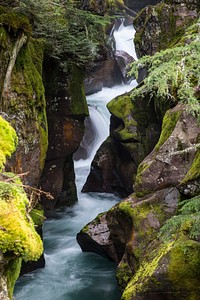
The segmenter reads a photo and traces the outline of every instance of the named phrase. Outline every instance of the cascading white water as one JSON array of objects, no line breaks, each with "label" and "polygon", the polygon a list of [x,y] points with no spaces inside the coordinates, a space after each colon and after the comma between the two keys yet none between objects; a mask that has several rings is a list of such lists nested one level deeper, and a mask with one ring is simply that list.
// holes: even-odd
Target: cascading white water
[{"label": "cascading white water", "polygon": [[122,19],[122,22],[117,31],[116,29],[113,34],[114,35],[115,43],[116,50],[122,50],[126,52],[136,60],[137,60],[137,56],[135,50],[135,48],[133,42],[133,37],[135,33],[135,30],[132,25],[130,25],[125,27],[124,25],[124,21]]},{"label": "cascading white water", "polygon": [[[76,182],[79,201],[75,206],[54,212],[53,216],[45,222],[43,230],[45,251],[45,257],[46,265],[44,269],[40,269],[21,277],[17,282],[14,295],[16,300],[88,300],[92,299],[99,300],[116,300],[120,299],[120,294],[117,288],[115,277],[115,264],[93,253],[82,253],[82,252],[76,241],[76,235],[84,225],[96,217],[99,213],[107,210],[120,200],[111,194],[85,193],[81,193],[81,189],[86,180],[87,176],[89,172],[90,164],[95,154],[101,143],[105,140],[109,133],[109,114],[105,104],[116,96],[132,89],[137,84],[133,82],[129,85],[121,85],[110,88],[103,88],[103,90],[87,97],[90,113],[90,118],[89,122],[92,127],[95,138],[85,136],[82,143],[82,148],[85,148],[86,154],[84,158],[75,161]],[[120,36],[123,37],[130,29],[124,27],[120,29]],[[124,29],[124,34],[121,33]]]}]

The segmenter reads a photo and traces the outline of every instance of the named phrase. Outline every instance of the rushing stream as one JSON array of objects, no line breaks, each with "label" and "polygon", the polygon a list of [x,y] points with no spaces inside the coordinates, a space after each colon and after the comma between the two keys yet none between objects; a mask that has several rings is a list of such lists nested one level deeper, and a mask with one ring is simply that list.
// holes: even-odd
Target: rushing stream
[{"label": "rushing stream", "polygon": [[[81,193],[81,189],[86,180],[89,170],[91,161],[100,145],[109,134],[109,114],[106,108],[106,103],[118,95],[130,90],[135,86],[135,81],[128,85],[121,85],[110,88],[103,88],[103,90],[87,97],[90,112],[90,116],[85,126],[92,126],[93,137],[85,135],[81,145],[85,152],[85,157],[74,161],[75,167],[77,191],[78,191],[78,203],[72,207],[58,210],[44,223],[43,232],[44,237],[45,259],[46,264],[44,269],[40,269],[20,277],[16,284],[14,296],[16,300],[110,300],[120,300],[120,294],[117,287],[115,276],[115,264],[93,253],[83,253],[76,241],[76,235],[84,225],[96,217],[99,213],[107,210],[120,200],[112,194]],[[122,30],[131,30],[120,26],[119,30],[122,37]]]}]

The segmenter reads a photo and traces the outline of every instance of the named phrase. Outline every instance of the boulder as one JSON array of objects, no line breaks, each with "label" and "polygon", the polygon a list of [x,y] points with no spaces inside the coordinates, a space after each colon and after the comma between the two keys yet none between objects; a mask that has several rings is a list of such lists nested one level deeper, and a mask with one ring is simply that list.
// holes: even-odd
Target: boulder
[{"label": "boulder", "polygon": [[[199,300],[199,291],[200,291],[198,283],[199,279],[199,255],[200,251],[199,234],[199,196],[182,202],[182,207],[179,211],[178,215],[170,218],[160,230],[157,237],[153,241],[149,243],[143,257],[140,261],[139,267],[134,274],[132,278],[129,277],[129,281],[122,295],[122,299],[126,300],[135,299],[155,299],[159,300],[166,299],[176,299],[187,300],[191,299],[191,295],[194,300]],[[119,276],[123,275],[126,279],[123,269],[119,271]]]},{"label": "boulder", "polygon": [[[168,189],[161,190],[139,199],[133,195],[131,195],[126,199],[117,204],[106,213],[101,214],[95,219],[84,227],[77,236],[77,240],[83,251],[89,251],[97,253],[118,263],[128,263],[132,271],[137,269],[138,261],[146,251],[146,245],[156,237],[157,232],[168,218],[176,213],[178,204],[179,194],[178,190],[175,188],[166,188]],[[125,285],[124,284],[121,279],[121,285]]]},{"label": "boulder", "polygon": [[[170,5],[173,1],[165,1],[154,6],[147,6],[138,14],[134,20],[134,27],[136,31],[134,42],[137,56],[139,58],[145,55],[154,55],[158,51],[168,48],[175,40],[183,34],[188,25],[192,23],[197,17],[197,7],[188,7],[186,3],[184,3],[177,5]],[[166,28],[170,28],[170,30],[166,30]]]},{"label": "boulder", "polygon": [[146,98],[142,99],[139,99],[133,103],[131,99],[131,93],[127,93],[114,99],[108,104],[108,108],[111,114],[110,136],[101,146],[99,150],[98,150],[92,163],[90,173],[83,188],[83,192],[95,191],[113,193],[126,197],[133,192],[133,184],[135,176],[137,172],[137,168],[146,155],[150,153],[157,142],[160,134],[161,121],[156,114],[154,106],[146,101]]},{"label": "boulder", "polygon": [[133,78],[133,77],[128,76],[128,73],[130,69],[128,66],[130,63],[134,61],[134,59],[126,52],[122,50],[118,50],[114,52],[115,59],[120,70],[122,75],[122,79],[125,84],[131,83],[129,82],[134,79]]},{"label": "boulder", "polygon": [[81,231],[81,232],[77,234],[77,241],[81,248],[83,252],[93,252],[98,254],[108,259],[113,261],[118,262],[118,259],[115,246],[113,242],[110,238],[110,233],[109,229],[107,225],[106,216],[107,215],[103,213],[98,215],[95,219],[84,227]]}]

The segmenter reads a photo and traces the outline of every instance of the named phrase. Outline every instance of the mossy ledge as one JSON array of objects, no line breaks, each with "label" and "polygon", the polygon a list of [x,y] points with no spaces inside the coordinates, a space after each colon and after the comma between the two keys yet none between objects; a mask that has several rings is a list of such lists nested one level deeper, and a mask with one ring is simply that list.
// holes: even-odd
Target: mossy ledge
[{"label": "mossy ledge", "polygon": [[4,264],[3,270],[0,270],[3,277],[6,278],[7,284],[7,294],[11,300],[15,283],[19,275],[21,266],[21,261],[33,261],[39,259],[43,252],[43,243],[39,236],[35,230],[34,222],[33,221],[28,213],[27,209],[29,206],[29,201],[25,192],[23,186],[19,177],[12,173],[3,173],[3,168],[7,158],[14,152],[17,142],[17,137],[14,130],[7,121],[0,117],[0,163],[1,170],[0,179],[0,252],[3,258]]}]

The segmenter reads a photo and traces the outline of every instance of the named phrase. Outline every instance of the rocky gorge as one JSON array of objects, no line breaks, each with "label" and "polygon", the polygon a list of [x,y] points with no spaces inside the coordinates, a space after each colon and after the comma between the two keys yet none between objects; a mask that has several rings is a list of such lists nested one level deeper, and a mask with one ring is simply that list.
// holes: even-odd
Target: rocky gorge
[{"label": "rocky gorge", "polygon": [[[73,162],[72,156],[80,144],[84,133],[84,121],[89,113],[85,95],[126,79],[120,69],[119,54],[113,54],[112,39],[109,35],[114,20],[107,19],[107,15],[130,13],[136,32],[134,40],[138,61],[131,63],[129,74],[137,78],[138,86],[131,91],[115,98],[108,105],[108,109],[111,114],[110,135],[97,152],[91,167],[91,171],[83,188],[83,192],[98,192],[115,193],[124,199],[88,224],[77,234],[77,239],[83,251],[93,251],[117,263],[117,280],[123,299],[129,300],[146,299],[195,300],[199,299],[199,212],[200,208],[199,195],[200,186],[199,177],[199,128],[199,63],[200,59],[199,4],[197,0],[191,1],[167,0],[163,1],[143,1],[143,8],[135,1],[105,1],[101,4],[97,1],[78,1],[78,7],[70,7],[67,17],[73,25],[66,33],[60,25],[69,28],[69,24],[62,14],[64,7],[45,7],[43,13],[47,13],[45,21],[50,22],[47,12],[56,11],[53,26],[58,26],[57,30],[67,35],[55,37],[49,30],[50,23],[41,35],[40,18],[37,14],[38,2],[15,1],[10,6],[10,1],[0,1],[0,41],[1,123],[0,164],[1,169],[0,208],[0,295],[2,300],[12,299],[13,288],[20,271],[21,262],[38,260],[43,251],[42,242],[34,226],[40,234],[40,226],[44,220],[43,210],[47,212],[58,207],[73,205],[77,200]],[[52,37],[55,42],[54,49],[45,40],[45,35]],[[70,46],[63,49],[59,44],[66,39],[71,42]],[[80,19],[85,22],[76,24],[72,16],[80,13]],[[130,58],[126,58],[122,64],[126,65]],[[77,35],[77,42],[72,38]],[[94,57],[89,56],[95,51]]]}]

